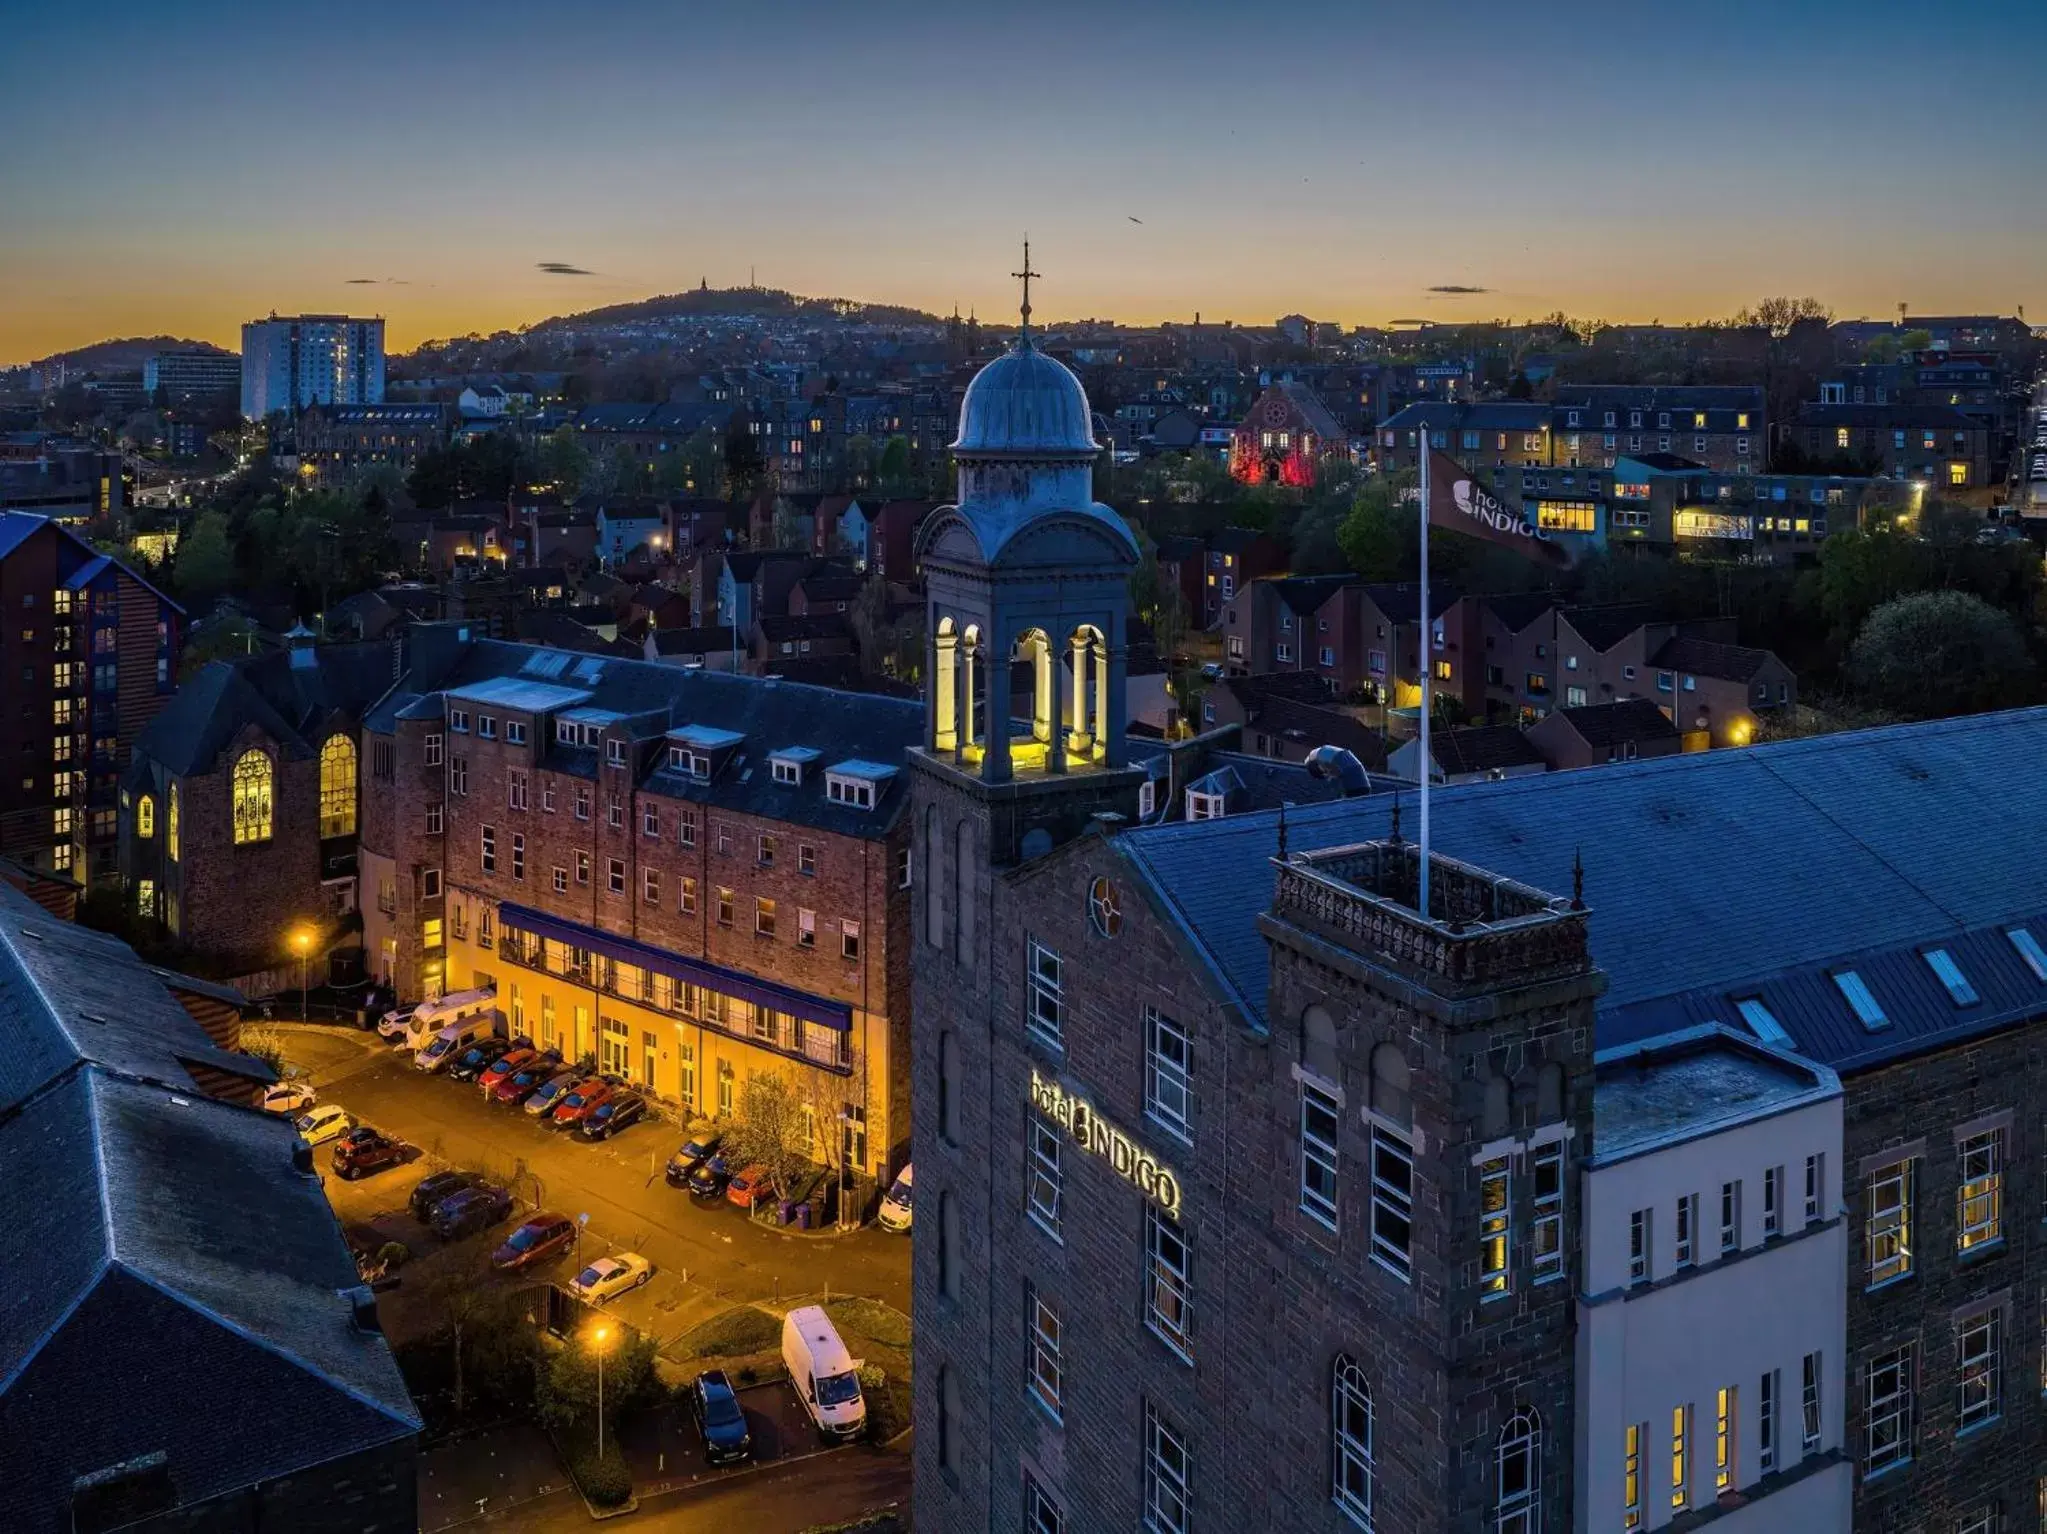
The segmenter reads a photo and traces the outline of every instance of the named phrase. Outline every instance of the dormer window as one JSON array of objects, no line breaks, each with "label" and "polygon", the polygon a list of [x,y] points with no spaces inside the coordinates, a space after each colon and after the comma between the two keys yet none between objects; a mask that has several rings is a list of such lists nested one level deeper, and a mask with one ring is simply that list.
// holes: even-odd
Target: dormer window
[{"label": "dormer window", "polygon": [[1187,818],[1190,822],[1223,818],[1225,813],[1224,799],[1222,795],[1191,790],[1186,793]]},{"label": "dormer window", "polygon": [[610,766],[623,768],[627,765],[627,742],[621,739],[615,738],[607,742],[607,761]]},{"label": "dormer window", "polygon": [[774,783],[792,786],[800,785],[802,778],[802,763],[785,758],[777,757],[771,759],[771,769]]},{"label": "dormer window", "polygon": [[697,781],[707,781],[711,775],[711,760],[708,754],[677,745],[670,745],[668,756],[669,765],[672,770],[684,772]]},{"label": "dormer window", "polygon": [[494,716],[486,715],[478,715],[476,733],[481,739],[495,739],[497,735],[497,723]]},{"label": "dormer window", "polygon": [[584,723],[581,727],[581,744],[590,747],[598,746],[602,737],[602,728],[596,724]]},{"label": "dormer window", "polygon": [[561,718],[557,723],[557,739],[558,743],[574,746],[579,743],[579,733],[577,723]]}]

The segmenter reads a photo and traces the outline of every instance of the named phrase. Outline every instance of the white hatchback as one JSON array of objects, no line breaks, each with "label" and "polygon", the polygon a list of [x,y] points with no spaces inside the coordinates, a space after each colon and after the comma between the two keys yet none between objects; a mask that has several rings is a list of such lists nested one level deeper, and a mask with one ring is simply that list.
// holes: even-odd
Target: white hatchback
[{"label": "white hatchback", "polygon": [[600,1304],[647,1282],[654,1271],[652,1263],[644,1256],[629,1252],[599,1259],[585,1267],[568,1286],[571,1292],[588,1304]]},{"label": "white hatchback", "polygon": [[306,1082],[279,1082],[265,1090],[260,1102],[261,1111],[282,1116],[297,1115],[314,1106],[318,1100],[315,1088]]}]

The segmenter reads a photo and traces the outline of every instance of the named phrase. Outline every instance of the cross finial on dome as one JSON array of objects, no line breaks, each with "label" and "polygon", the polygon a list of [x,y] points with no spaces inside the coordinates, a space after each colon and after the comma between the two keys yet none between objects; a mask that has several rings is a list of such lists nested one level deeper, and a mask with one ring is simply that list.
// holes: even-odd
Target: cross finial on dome
[{"label": "cross finial on dome", "polygon": [[1022,270],[1012,273],[1013,277],[1021,279],[1023,284],[1021,310],[1023,338],[1028,339],[1031,308],[1029,297],[1029,289],[1031,278],[1043,276],[1031,269],[1029,240],[1026,236],[1023,245],[1024,258]]}]

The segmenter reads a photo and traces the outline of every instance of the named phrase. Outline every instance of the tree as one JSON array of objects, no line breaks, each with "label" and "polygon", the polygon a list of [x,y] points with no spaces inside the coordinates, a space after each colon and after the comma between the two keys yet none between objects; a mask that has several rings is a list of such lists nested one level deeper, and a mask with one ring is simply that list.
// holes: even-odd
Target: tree
[{"label": "tree", "polygon": [[1885,603],[1872,612],[1856,638],[1848,660],[1849,678],[1865,701],[1910,717],[1930,718],[1992,709],[2023,700],[2031,691],[2032,663],[2018,628],[2008,616],[1981,599],[1962,591],[1922,591]]},{"label": "tree", "polygon": [[725,435],[723,459],[730,493],[735,496],[750,498],[760,489],[766,473],[766,462],[758,439],[752,430],[752,422],[746,411],[741,410],[734,413]]},{"label": "tree", "polygon": [[772,548],[779,550],[804,549],[809,543],[802,516],[785,496],[777,496],[772,506],[770,535]]},{"label": "tree", "polygon": [[550,487],[566,500],[572,500],[581,494],[591,471],[591,455],[574,428],[564,425],[540,441],[536,454],[532,477],[539,485]]},{"label": "tree", "polygon": [[1798,325],[1814,322],[1824,325],[1832,322],[1832,311],[1818,299],[1810,297],[1795,298],[1779,296],[1765,299],[1736,313],[1729,322],[1733,327],[1761,329],[1776,341],[1787,338]]},{"label": "tree", "polygon": [[214,511],[200,514],[189,532],[179,542],[175,566],[176,583],[181,594],[193,600],[209,600],[226,592],[235,583],[236,561],[227,515]]},{"label": "tree", "polygon": [[880,455],[875,472],[877,486],[886,494],[899,495],[909,488],[912,475],[912,460],[908,439],[900,434],[889,438]]},{"label": "tree", "polygon": [[848,436],[844,448],[844,465],[848,490],[856,492],[867,488],[874,483],[877,457],[873,438],[860,432]]},{"label": "tree", "polygon": [[[595,1433],[598,1387],[597,1356],[589,1337],[572,1336],[566,1346],[554,1351],[540,1366],[535,1388],[535,1406],[542,1421],[559,1433]],[[604,1356],[604,1412],[608,1427],[620,1415],[650,1401],[660,1393],[654,1339],[633,1329],[621,1345],[611,1345]]]},{"label": "tree", "polygon": [[1411,526],[1415,519],[1401,498],[1414,483],[1413,476],[1382,476],[1367,483],[1356,495],[1351,510],[1337,528],[1335,537],[1350,568],[1367,581],[1395,581],[1409,578],[1409,571],[1418,568],[1418,555],[1411,551],[1411,545],[1418,546],[1418,536]]},{"label": "tree", "polygon": [[893,625],[886,581],[879,574],[872,574],[863,584],[848,613],[849,622],[855,635],[863,675],[873,677],[882,673],[891,646]]},{"label": "tree", "polygon": [[743,1084],[729,1136],[730,1158],[737,1165],[758,1164],[765,1169],[776,1198],[784,1197],[795,1173],[809,1160],[805,1122],[798,1096],[779,1075],[754,1075]]}]

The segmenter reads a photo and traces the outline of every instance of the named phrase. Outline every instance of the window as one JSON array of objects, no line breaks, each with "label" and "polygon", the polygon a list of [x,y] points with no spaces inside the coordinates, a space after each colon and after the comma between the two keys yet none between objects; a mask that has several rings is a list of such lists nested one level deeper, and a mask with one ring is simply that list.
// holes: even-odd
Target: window
[{"label": "window", "polygon": [[697,811],[692,807],[685,806],[678,809],[677,814],[678,841],[680,846],[692,848],[697,845]]},{"label": "window", "polygon": [[2047,952],[2028,930],[2022,926],[2006,930],[2006,936],[2038,981],[2047,982]]},{"label": "window", "polygon": [[757,836],[757,864],[762,867],[772,867],[775,861],[776,851],[776,840],[774,836],[764,833]]},{"label": "window", "polygon": [[271,838],[273,826],[273,765],[269,756],[259,749],[252,748],[237,758],[231,777],[233,844],[242,845],[266,841]]},{"label": "window", "polygon": [[607,761],[610,766],[621,768],[627,765],[627,742],[618,738],[612,738],[607,743]]},{"label": "window", "polygon": [[1057,1049],[1062,1045],[1064,1010],[1062,984],[1062,962],[1058,954],[1034,938],[1027,939],[1029,987],[1026,1029],[1028,1035],[1045,1046]]},{"label": "window", "polygon": [[643,807],[642,826],[644,836],[658,838],[660,834],[659,812],[658,807],[650,805]]},{"label": "window", "polygon": [[447,779],[449,791],[454,796],[467,796],[467,761],[465,756],[451,756],[448,761],[448,774]]},{"label": "window", "polygon": [[575,791],[573,810],[574,815],[578,820],[587,821],[591,818],[591,790],[588,785],[578,784]]},{"label": "window", "polygon": [[1153,1534],[1185,1534],[1191,1528],[1188,1449],[1184,1441],[1148,1401],[1145,1408],[1146,1460],[1145,1528]]},{"label": "window", "polygon": [[1734,1488],[1737,1482],[1736,1455],[1736,1441],[1738,1412],[1737,1390],[1733,1386],[1718,1389],[1716,1401],[1715,1460],[1715,1484],[1717,1492],[1724,1492]]},{"label": "window", "polygon": [[1888,1020],[1882,1009],[1858,973],[1852,969],[1834,972],[1831,977],[1865,1029],[1875,1031],[1888,1026]]},{"label": "window", "polygon": [[1411,1278],[1412,1262],[1411,1250],[1414,1192],[1414,1162],[1411,1141],[1393,1129],[1375,1122],[1371,1134],[1372,1164],[1371,1180],[1373,1211],[1371,1254],[1374,1261],[1405,1283]]},{"label": "window", "polygon": [[1957,1193],[1957,1250],[1963,1252],[2002,1238],[2002,1177],[2005,1155],[2005,1129],[2000,1126],[1957,1141],[1960,1182]]},{"label": "window", "polygon": [[861,956],[861,924],[857,921],[841,919],[841,941],[842,959],[849,961],[858,961]]},{"label": "window", "polygon": [[771,759],[772,778],[775,783],[785,785],[800,785],[802,777],[801,763],[790,759],[777,757]]},{"label": "window", "polygon": [[[1985,1504],[1965,1515],[1957,1525],[1957,1534],[2000,1534],[2002,1527],[2002,1509],[1998,1503]],[[2047,1496],[2042,1496],[2043,1504],[2047,1504]],[[2047,1525],[2047,1519],[2043,1519],[2043,1525]]]},{"label": "window", "polygon": [[[814,846],[807,844],[798,844],[798,873],[804,876],[815,876],[817,869],[816,850]],[[899,855],[903,859],[898,887],[907,887],[907,849],[903,849]]]},{"label": "window", "polygon": [[1363,1373],[1353,1359],[1340,1355],[1334,1361],[1332,1387],[1333,1499],[1337,1507],[1362,1528],[1372,1528],[1373,1455],[1373,1404]]},{"label": "window", "polygon": [[1030,1322],[1030,1343],[1031,1361],[1028,1388],[1033,1397],[1056,1422],[1061,1419],[1062,1362],[1061,1357],[1061,1324],[1058,1312],[1033,1285],[1026,1290]]},{"label": "window", "polygon": [[731,848],[731,828],[729,824],[721,821],[715,825],[715,849],[720,856],[729,855]]},{"label": "window", "polygon": [[660,875],[658,869],[648,868],[643,871],[643,899],[645,903],[658,904],[661,898]]},{"label": "window", "polygon": [[616,793],[609,793],[607,797],[607,825],[613,829],[622,829],[624,822],[624,811],[622,797]]},{"label": "window", "polygon": [[511,871],[513,879],[523,881],[525,874],[525,839],[523,834],[514,832],[511,837]]},{"label": "window", "polygon": [[1065,1534],[1064,1513],[1030,1474],[1026,1473],[1024,1479],[1025,1484],[1024,1505],[1025,1513],[1024,1534]]},{"label": "window", "polygon": [[1760,1376],[1758,1391],[1757,1447],[1757,1468],[1759,1473],[1766,1474],[1775,1469],[1777,1396],[1778,1372],[1770,1369]]},{"label": "window", "polygon": [[337,733],[328,738],[322,747],[320,757],[320,837],[325,838],[353,835],[356,829],[357,807],[356,767],[358,755],[353,740],[345,734]]},{"label": "window", "polygon": [[470,716],[466,710],[450,709],[448,716],[449,729],[453,732],[460,733],[468,733],[470,728]]},{"label": "window", "polygon": [[1720,1198],[1720,1250],[1723,1256],[1739,1251],[1741,1245],[1740,1228],[1740,1200],[1741,1184],[1738,1180],[1723,1183]]},{"label": "window", "polygon": [[1793,1041],[1764,1002],[1755,996],[1735,1001],[1737,1013],[1758,1039],[1769,1044],[1790,1047]]},{"label": "window", "polygon": [[1645,1430],[1643,1424],[1630,1424],[1625,1431],[1624,1470],[1624,1529],[1633,1530],[1642,1526],[1642,1455]]},{"label": "window", "polygon": [[1677,1204],[1673,1259],[1676,1267],[1682,1268],[1694,1265],[1698,1208],[1698,1195],[1694,1193],[1680,1197]]},{"label": "window", "polygon": [[1498,1442],[1496,1464],[1497,1534],[1540,1534],[1540,1422],[1532,1411],[1517,1412],[1504,1426]]},{"label": "window", "polygon": [[527,741],[527,726],[522,722],[508,720],[505,725],[504,736],[508,744],[517,745],[524,745]]},{"label": "window", "polygon": [[167,797],[166,836],[166,855],[172,861],[179,861],[181,854],[181,794],[180,785],[174,781],[170,786]]},{"label": "window", "polygon": [[476,732],[479,738],[495,740],[497,734],[496,721],[494,716],[484,715],[479,715],[477,719],[477,727]]},{"label": "window", "polygon": [[1300,1211],[1332,1230],[1338,1229],[1338,1173],[1339,1161],[1337,1137],[1341,1116],[1340,1104],[1335,1097],[1303,1075],[1300,1082]]},{"label": "window", "polygon": [[524,771],[512,771],[507,774],[507,804],[509,809],[523,811],[529,807],[528,776]]},{"label": "window", "polygon": [[480,867],[483,872],[493,874],[496,870],[496,840],[494,826],[485,825],[480,828]]},{"label": "window", "polygon": [[1651,1276],[1651,1211],[1646,1208],[1631,1212],[1629,1232],[1629,1284],[1634,1285],[1647,1283]]},{"label": "window", "polygon": [[1962,1432],[1997,1419],[2001,1409],[2001,1381],[2000,1358],[2002,1311],[1994,1306],[1959,1323],[1956,1330],[1959,1377],[1959,1427]]},{"label": "window", "polygon": [[697,910],[697,882],[694,877],[684,876],[679,879],[679,910],[681,914],[695,914]]},{"label": "window", "polygon": [[773,898],[756,896],[756,930],[757,935],[773,939],[776,931],[776,902]]},{"label": "window", "polygon": [[1932,949],[1923,955],[1927,963],[1957,1006],[1968,1006],[1976,1004],[1980,997],[1946,949]]},{"label": "window", "polygon": [[1059,1236],[1063,1180],[1060,1142],[1057,1131],[1038,1114],[1032,1113],[1027,1120],[1027,1208],[1031,1218],[1050,1234]]},{"label": "window", "polygon": [[556,812],[557,802],[557,792],[555,783],[551,780],[543,780],[541,799],[541,805],[543,812],[551,814]]},{"label": "window", "polygon": [[155,833],[155,802],[152,796],[144,794],[136,802],[136,812],[134,822],[136,835],[140,838],[147,839],[153,838]]},{"label": "window", "polygon": [[436,867],[422,868],[420,875],[420,894],[423,899],[438,898],[442,893],[442,871]]},{"label": "window", "polygon": [[575,874],[575,882],[580,886],[588,886],[591,878],[591,855],[586,851],[578,851],[576,855]]},{"label": "window", "polygon": [[1564,1190],[1563,1145],[1554,1142],[1535,1148],[1531,1161],[1533,1215],[1531,1249],[1533,1280],[1538,1284],[1564,1276],[1565,1264],[1563,1244]]},{"label": "window", "polygon": [[1807,1224],[1817,1223],[1823,1216],[1824,1185],[1825,1181],[1824,1153],[1815,1153],[1807,1157],[1805,1163],[1804,1220]]},{"label": "window", "polygon": [[[1870,1357],[1865,1376],[1865,1475],[1873,1475],[1911,1459],[1913,1431],[1912,1421],[1914,1345],[1910,1343]],[[1808,1451],[1818,1447],[1818,1354],[1806,1355],[1806,1409],[1805,1434]]]},{"label": "window", "polygon": [[1763,1181],[1763,1233],[1766,1239],[1781,1234],[1781,1206],[1783,1179],[1783,1170],[1780,1166],[1765,1169]]},{"label": "window", "polygon": [[868,810],[874,808],[875,796],[875,784],[871,779],[857,778],[834,772],[827,774],[827,785],[828,797],[832,802]]},{"label": "window", "polygon": [[1671,1438],[1671,1506],[1675,1509],[1684,1509],[1690,1506],[1689,1476],[1691,1447],[1690,1440],[1691,1408],[1688,1404],[1674,1407],[1672,1411]]},{"label": "window", "polygon": [[557,894],[566,893],[568,886],[568,871],[564,866],[554,865],[551,871],[551,889]]},{"label": "window", "polygon": [[607,892],[614,896],[623,896],[625,892],[626,869],[624,859],[614,857],[607,860]]},{"label": "window", "polygon": [[1146,1206],[1146,1298],[1147,1326],[1185,1359],[1190,1354],[1191,1301],[1188,1246],[1184,1230],[1155,1206]]},{"label": "window", "polygon": [[1509,1251],[1511,1244],[1511,1178],[1509,1158],[1501,1157],[1482,1163],[1479,1169],[1479,1193],[1480,1291],[1482,1299],[1501,1296],[1509,1292]]},{"label": "window", "polygon": [[719,925],[729,928],[734,925],[735,919],[734,892],[728,888],[720,887],[716,889],[716,918]]}]

